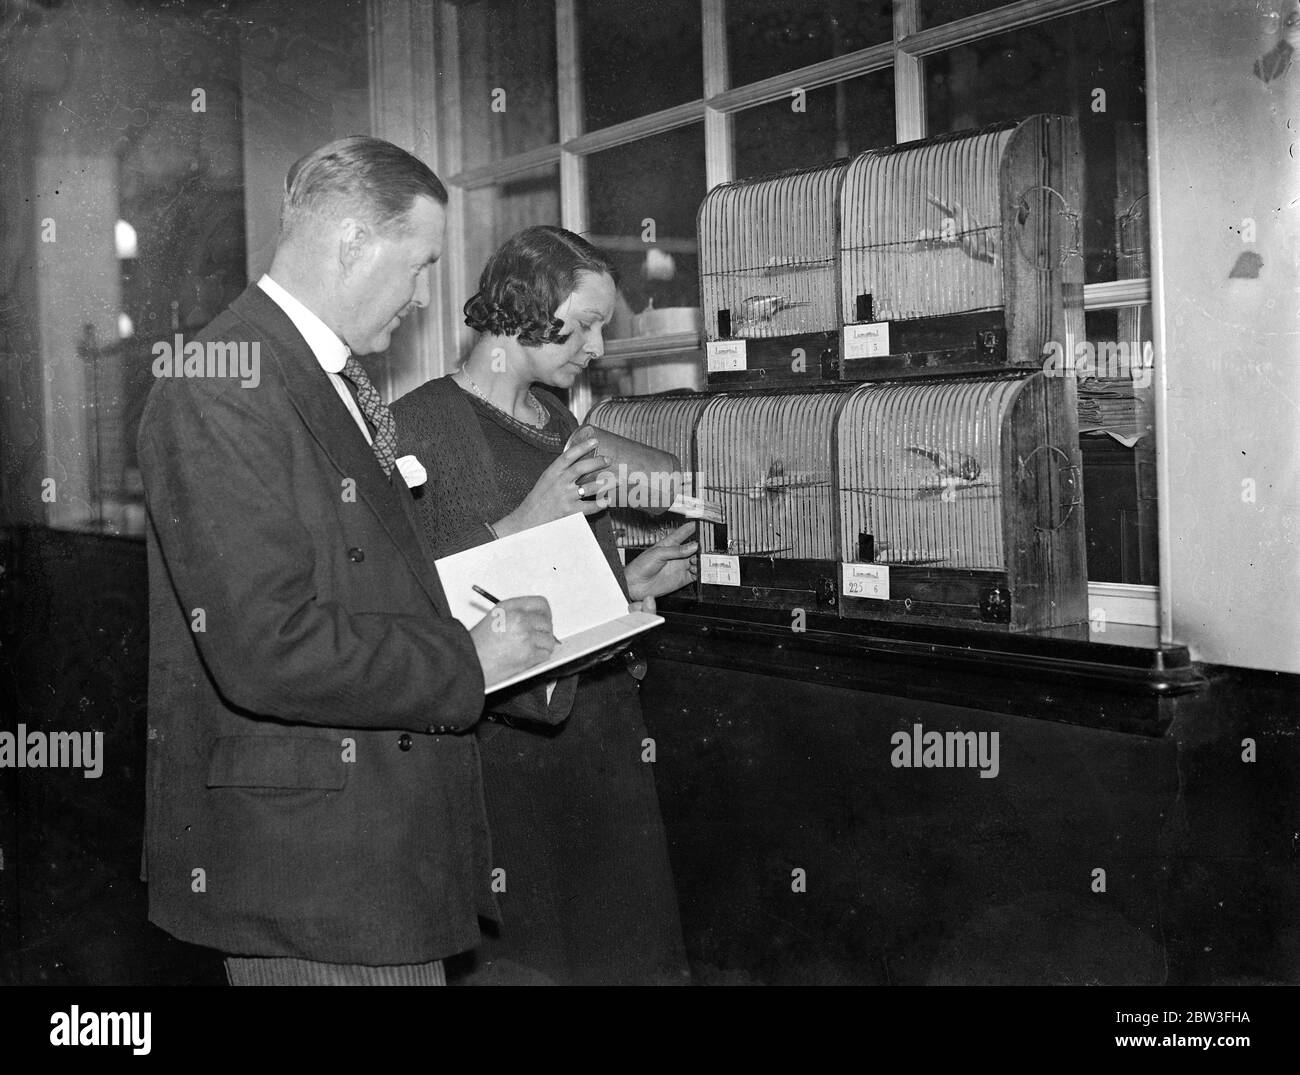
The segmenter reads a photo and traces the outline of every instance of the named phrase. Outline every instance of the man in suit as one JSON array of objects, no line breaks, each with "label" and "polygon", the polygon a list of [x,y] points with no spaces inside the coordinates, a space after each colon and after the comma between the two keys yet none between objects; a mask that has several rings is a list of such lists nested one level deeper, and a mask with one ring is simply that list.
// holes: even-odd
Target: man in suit
[{"label": "man in suit", "polygon": [[[270,272],[156,370],[138,439],[149,515],[150,653],[146,858],[151,920],[177,938],[224,951],[231,983],[442,983],[442,959],[477,944],[479,914],[495,918],[474,725],[482,714],[484,683],[530,666],[553,648],[549,609],[541,597],[507,600],[472,633],[453,620],[419,536],[407,482],[419,483],[418,467],[395,465],[392,419],[355,355],[383,351],[405,314],[428,303],[430,267],[442,252],[447,192],[426,165],[389,143],[358,136],[325,145],[295,164],[286,181],[279,241]],[[242,375],[223,374],[211,357],[240,354]]]}]

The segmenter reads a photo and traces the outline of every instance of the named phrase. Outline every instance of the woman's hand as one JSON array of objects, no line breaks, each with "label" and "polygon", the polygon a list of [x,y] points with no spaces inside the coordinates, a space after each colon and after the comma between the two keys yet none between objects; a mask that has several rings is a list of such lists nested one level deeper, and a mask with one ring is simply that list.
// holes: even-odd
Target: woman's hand
[{"label": "woman's hand", "polygon": [[586,515],[595,514],[608,506],[602,496],[612,488],[611,479],[594,478],[584,486],[580,485],[580,477],[608,466],[610,460],[601,456],[589,456],[599,441],[592,439],[574,445],[559,456],[542,474],[533,488],[516,509],[493,525],[493,531],[501,537],[565,517],[579,511]]},{"label": "woman's hand", "polygon": [[653,598],[670,593],[694,581],[698,571],[693,558],[699,549],[698,541],[688,540],[696,527],[694,521],[683,524],[645,551],[628,565],[625,570],[629,596],[635,602],[650,599],[652,607],[646,611],[653,611]]}]

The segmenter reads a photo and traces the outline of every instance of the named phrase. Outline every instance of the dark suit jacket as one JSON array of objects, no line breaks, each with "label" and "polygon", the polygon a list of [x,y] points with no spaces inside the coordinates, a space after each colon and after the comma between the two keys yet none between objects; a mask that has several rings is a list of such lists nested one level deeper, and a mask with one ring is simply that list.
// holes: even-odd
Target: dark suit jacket
[{"label": "dark suit jacket", "polygon": [[486,880],[491,868],[475,735],[467,734],[483,712],[483,679],[469,633],[452,618],[416,531],[409,492],[397,470],[387,480],[337,392],[287,315],[254,285],[195,339],[260,345],[260,385],[246,389],[237,378],[160,378],[150,392],[138,440],[149,515],[150,661],[146,856],[151,920],[178,938],[231,953],[377,965],[422,962],[464,951],[479,942],[477,916],[496,916]]}]

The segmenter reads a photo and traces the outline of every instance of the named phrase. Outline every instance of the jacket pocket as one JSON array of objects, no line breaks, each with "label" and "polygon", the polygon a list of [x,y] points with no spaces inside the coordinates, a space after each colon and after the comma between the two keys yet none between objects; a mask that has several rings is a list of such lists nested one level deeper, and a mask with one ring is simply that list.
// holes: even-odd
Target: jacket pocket
[{"label": "jacket pocket", "polygon": [[228,736],[217,738],[212,745],[207,780],[207,787],[248,787],[294,789],[340,790],[347,783],[347,765],[343,760],[343,747],[339,740],[285,736]]}]

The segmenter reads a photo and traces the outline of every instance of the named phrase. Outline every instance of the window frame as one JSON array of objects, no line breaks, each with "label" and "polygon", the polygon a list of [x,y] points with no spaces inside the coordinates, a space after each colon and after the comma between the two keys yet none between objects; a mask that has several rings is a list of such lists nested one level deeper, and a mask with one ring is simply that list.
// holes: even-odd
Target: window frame
[{"label": "window frame", "polygon": [[[707,188],[736,179],[731,118],[739,112],[788,97],[794,89],[812,90],[892,67],[895,81],[895,140],[899,143],[925,137],[924,58],[981,40],[1054,19],[1116,4],[1120,0],[1016,0],[992,10],[928,28],[917,29],[919,0],[893,0],[894,23],[892,40],[744,85],[730,87],[726,41],[726,0],[701,0],[704,62],[704,97],[593,131],[582,131],[580,32],[577,0],[556,0],[559,141],[452,174],[448,182],[460,191],[479,189],[559,164],[561,226],[579,233],[588,230],[586,156],[689,125],[704,123]],[[1150,278],[1146,277],[1085,284],[1085,309],[1108,309],[1150,302]],[[444,0],[443,59],[455,53],[455,6]],[[455,84],[459,64],[447,72]]]}]

